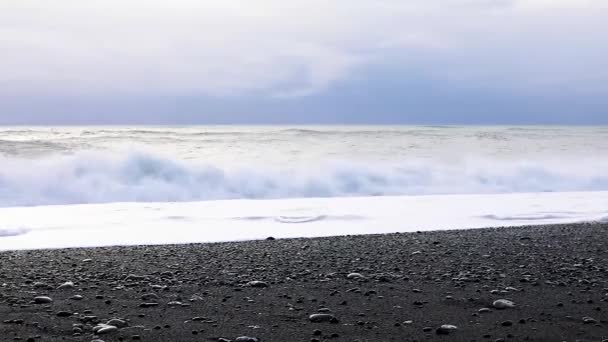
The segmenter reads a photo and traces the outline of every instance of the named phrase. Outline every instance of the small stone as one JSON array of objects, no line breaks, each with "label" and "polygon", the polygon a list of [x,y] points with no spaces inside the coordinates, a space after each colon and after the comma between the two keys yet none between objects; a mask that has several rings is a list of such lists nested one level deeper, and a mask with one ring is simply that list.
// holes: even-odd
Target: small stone
[{"label": "small stone", "polygon": [[39,304],[47,304],[53,302],[53,301],[50,297],[44,296],[39,296],[34,298],[34,303]]},{"label": "small stone", "polygon": [[309,320],[314,323],[320,323],[325,322],[338,323],[338,319],[333,315],[324,313],[320,314],[313,314],[309,316]]},{"label": "small stone", "polygon": [[347,275],[347,279],[363,279],[365,278],[362,274],[358,273],[350,273]]},{"label": "small stone", "polygon": [[118,329],[116,326],[115,326],[103,324],[100,324],[93,328],[93,332],[99,335],[112,333],[119,330]]},{"label": "small stone", "polygon": [[248,286],[258,288],[265,288],[269,286],[268,283],[267,283],[263,281],[251,281],[247,283]]},{"label": "small stone", "polygon": [[64,311],[60,311],[55,314],[59,317],[68,317],[72,316],[72,313],[70,312]]},{"label": "small stone", "polygon": [[583,323],[586,324],[593,324],[597,323],[597,320],[593,318],[589,317],[583,317]]},{"label": "small stone", "polygon": [[75,287],[74,283],[70,281],[69,281],[62,284],[58,287],[59,290],[63,290],[72,289]]},{"label": "small stone", "polygon": [[69,298],[72,300],[81,300],[85,298],[81,295],[75,295]]},{"label": "small stone", "polygon": [[504,299],[500,299],[493,302],[493,307],[500,310],[509,308],[513,308],[516,306],[515,303],[509,300]]},{"label": "small stone", "polygon": [[146,294],[142,294],[140,298],[145,301],[148,301],[152,299],[157,299],[161,298],[156,294],[154,293],[148,293]]},{"label": "small stone", "polygon": [[458,329],[456,326],[447,324],[445,324],[436,329],[436,333],[439,335],[447,335],[454,331]]},{"label": "small stone", "polygon": [[242,337],[237,337],[235,340],[235,342],[257,342],[259,341],[258,338],[245,336],[240,336]]},{"label": "small stone", "polygon": [[480,313],[488,313],[492,311],[491,309],[487,308],[482,308],[477,311]]}]

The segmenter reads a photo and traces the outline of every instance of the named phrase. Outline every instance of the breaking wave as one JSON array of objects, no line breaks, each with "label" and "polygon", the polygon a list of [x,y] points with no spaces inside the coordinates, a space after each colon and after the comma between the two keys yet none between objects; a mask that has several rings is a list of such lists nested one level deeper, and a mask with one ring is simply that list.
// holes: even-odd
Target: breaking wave
[{"label": "breaking wave", "polygon": [[118,155],[90,152],[36,159],[0,158],[0,206],[25,206],[59,204],[126,202],[162,202],[237,199],[254,199],[399,195],[452,194],[608,190],[608,160],[548,162],[544,161],[512,162],[481,160],[447,164],[427,161],[408,161],[381,164],[347,163],[327,163],[307,168],[231,167],[190,163],[144,153],[133,153]]}]

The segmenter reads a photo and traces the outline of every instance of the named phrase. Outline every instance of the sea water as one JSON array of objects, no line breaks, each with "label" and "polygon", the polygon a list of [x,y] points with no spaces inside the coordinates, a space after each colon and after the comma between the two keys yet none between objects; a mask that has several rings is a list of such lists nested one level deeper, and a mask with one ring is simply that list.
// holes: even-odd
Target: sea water
[{"label": "sea water", "polygon": [[608,127],[513,126],[478,127],[474,126],[271,126],[105,127],[0,127],[0,249],[8,249],[220,241],[280,237],[319,236],[395,232],[427,229],[470,228],[511,225],[564,223],[606,219],[608,212]]}]

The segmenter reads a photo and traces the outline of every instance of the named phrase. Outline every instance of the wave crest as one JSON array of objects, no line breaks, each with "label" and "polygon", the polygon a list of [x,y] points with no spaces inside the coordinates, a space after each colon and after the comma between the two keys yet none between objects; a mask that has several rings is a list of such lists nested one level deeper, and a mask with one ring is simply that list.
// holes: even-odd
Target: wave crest
[{"label": "wave crest", "polygon": [[235,199],[256,199],[357,196],[449,194],[608,190],[608,163],[599,160],[553,163],[545,161],[521,162],[472,161],[448,164],[425,161],[408,161],[386,164],[340,163],[326,163],[315,167],[275,169],[264,167],[235,168],[188,163],[144,153],[134,153],[118,156],[102,153],[80,153],[70,156],[59,156],[33,160],[10,158],[0,159],[0,206],[21,206],[62,204],[125,202],[160,202]]}]

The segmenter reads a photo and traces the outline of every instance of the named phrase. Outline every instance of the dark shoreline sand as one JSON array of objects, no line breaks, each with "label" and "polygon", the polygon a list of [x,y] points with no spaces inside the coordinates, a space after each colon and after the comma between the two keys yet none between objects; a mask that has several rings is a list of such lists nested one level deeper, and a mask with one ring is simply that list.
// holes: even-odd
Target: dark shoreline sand
[{"label": "dark shoreline sand", "polygon": [[[203,341],[234,340],[240,336],[254,337],[261,341],[424,341],[601,341],[608,338],[608,224],[587,224],[468,230],[229,243],[0,252],[0,341],[132,341]],[[127,326],[100,336],[92,334],[92,327],[118,317],[114,324]],[[334,315],[338,322],[311,323],[308,316],[322,311]],[[517,306],[501,310],[491,307],[497,299],[511,299]],[[50,296],[54,301],[49,304],[33,304],[35,296]],[[446,323],[458,327],[445,336],[436,329]],[[74,282],[74,287],[56,288],[67,281]],[[83,296],[80,300],[70,299],[75,295]],[[489,312],[478,312],[483,308],[490,308]]]}]

